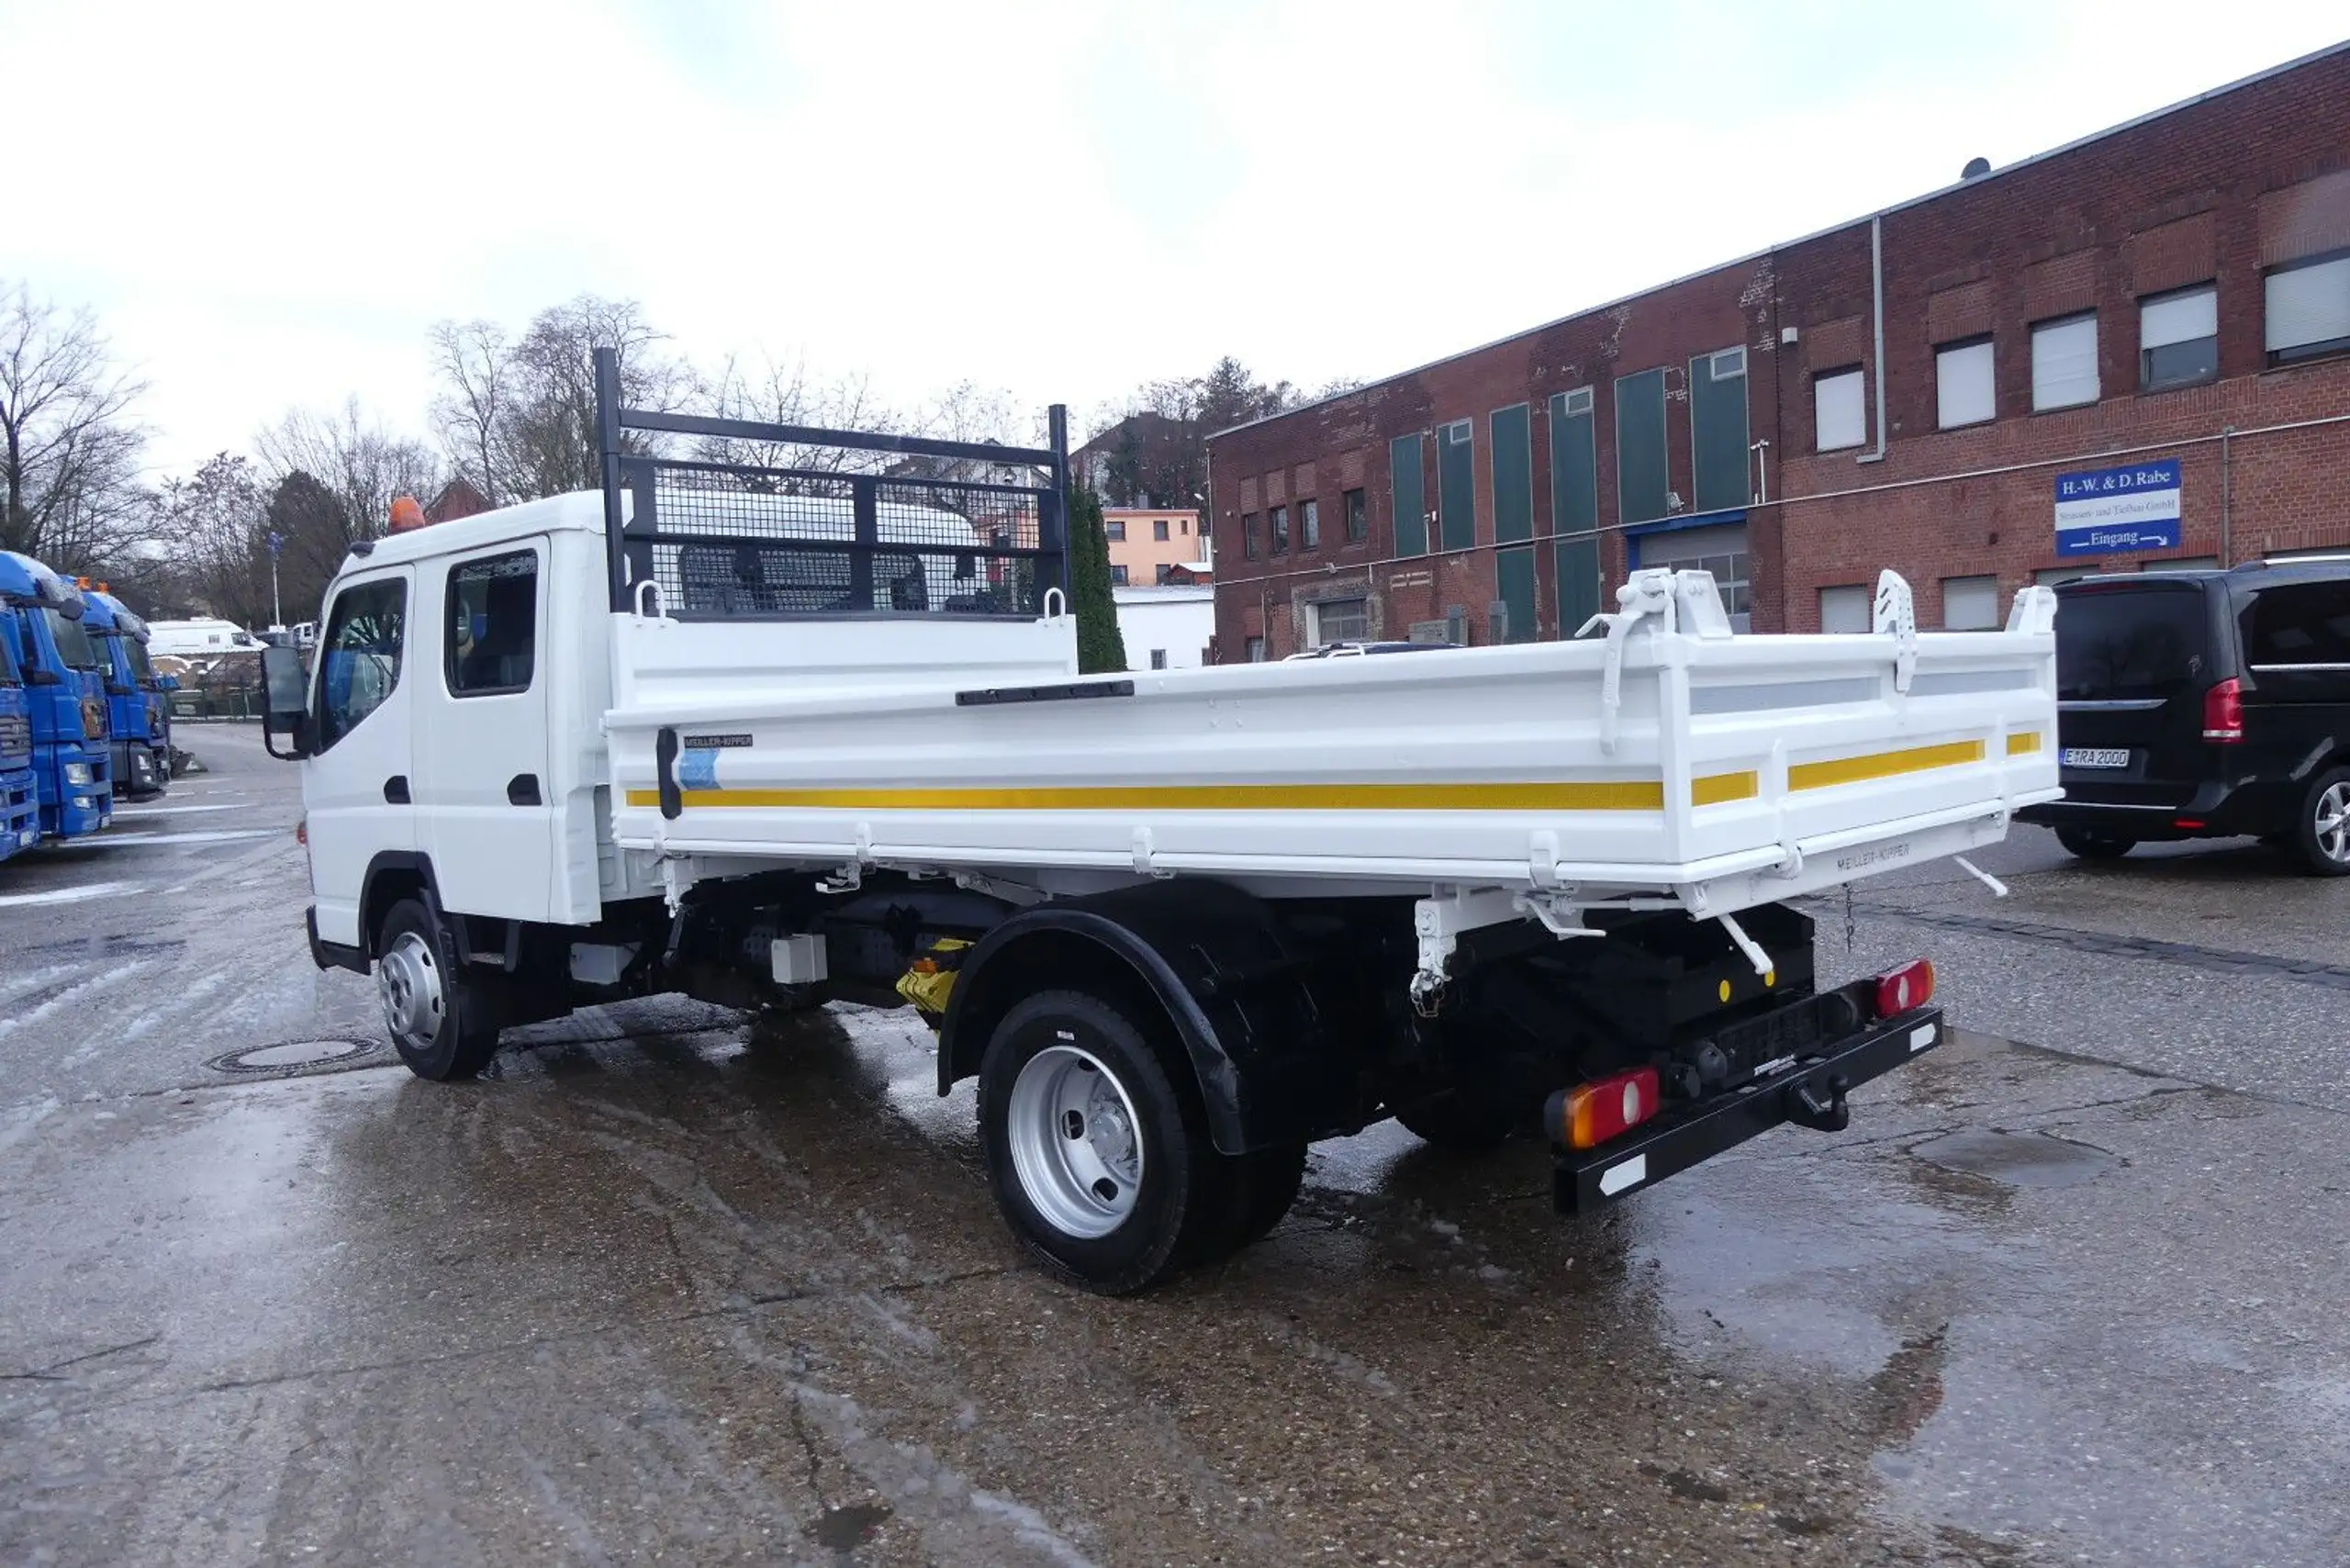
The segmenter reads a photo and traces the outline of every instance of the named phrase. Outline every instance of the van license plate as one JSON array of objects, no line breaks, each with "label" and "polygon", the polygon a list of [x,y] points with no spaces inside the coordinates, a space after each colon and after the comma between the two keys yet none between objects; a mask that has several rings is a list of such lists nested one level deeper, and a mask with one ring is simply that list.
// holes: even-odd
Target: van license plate
[{"label": "van license plate", "polygon": [[2105,748],[2065,747],[2061,754],[2062,767],[2093,768],[2121,768],[2129,766],[2132,752],[2126,748]]}]

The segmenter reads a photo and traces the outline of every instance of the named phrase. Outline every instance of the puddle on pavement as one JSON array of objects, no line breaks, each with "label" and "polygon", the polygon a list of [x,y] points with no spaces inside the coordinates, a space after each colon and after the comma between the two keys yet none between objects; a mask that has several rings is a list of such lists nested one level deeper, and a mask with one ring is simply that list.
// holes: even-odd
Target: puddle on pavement
[{"label": "puddle on pavement", "polygon": [[1919,1159],[1950,1170],[1992,1179],[2013,1186],[2049,1189],[2068,1187],[2090,1181],[2123,1164],[2121,1158],[2097,1147],[2039,1133],[2011,1133],[1988,1127],[1953,1132],[1915,1147],[1911,1152]]}]

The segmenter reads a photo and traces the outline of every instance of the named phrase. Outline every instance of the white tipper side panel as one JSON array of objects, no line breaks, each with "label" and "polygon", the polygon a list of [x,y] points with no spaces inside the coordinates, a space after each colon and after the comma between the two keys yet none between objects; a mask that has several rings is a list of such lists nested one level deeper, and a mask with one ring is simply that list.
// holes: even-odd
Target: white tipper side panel
[{"label": "white tipper side panel", "polygon": [[[1069,680],[1072,641],[1067,622],[1006,625],[935,621],[683,623],[614,616],[616,701],[609,721],[617,839],[645,850],[824,868],[852,863],[1002,870],[1072,867],[1133,876],[1192,871],[1343,890],[1401,883],[1672,890],[1721,913],[1998,839],[2015,807],[2056,796],[2052,634],[2031,631],[1920,636],[1910,690],[1897,691],[1895,637],[1701,637],[1639,627],[1627,640],[1612,748],[1603,735],[1604,643],[1593,641],[1131,674],[1132,696],[958,706],[956,691]],[[664,726],[711,743],[679,767],[685,808],[674,822],[658,810],[655,738]]]}]

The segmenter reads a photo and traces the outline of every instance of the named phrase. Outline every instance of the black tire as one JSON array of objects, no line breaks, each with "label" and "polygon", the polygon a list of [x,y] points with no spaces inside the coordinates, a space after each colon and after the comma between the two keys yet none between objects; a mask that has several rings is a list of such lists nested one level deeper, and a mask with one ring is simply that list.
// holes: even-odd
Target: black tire
[{"label": "black tire", "polygon": [[2350,768],[2333,768],[2317,777],[2305,793],[2289,845],[2300,865],[2311,875],[2332,877],[2350,875]]},{"label": "black tire", "polygon": [[1391,1107],[1392,1114],[1402,1126],[1430,1146],[1449,1152],[1464,1154],[1488,1153],[1505,1144],[1513,1130],[1512,1119],[1502,1106],[1458,1091],[1448,1091],[1414,1102]]},{"label": "black tire", "polygon": [[2068,853],[2082,859],[2098,861],[2118,859],[2129,854],[2136,846],[2137,840],[2091,830],[2068,828],[2055,830],[2058,842]]},{"label": "black tire", "polygon": [[[1014,1236],[1049,1271],[1069,1282],[1103,1294],[1129,1294],[1226,1249],[1234,1234],[1229,1162],[1214,1153],[1195,1083],[1171,1076],[1142,1028],[1117,1005],[1079,991],[1042,992],[1016,1005],[993,1030],[978,1075],[980,1133],[995,1201]],[[1031,1062],[1050,1050],[1071,1070],[1088,1071],[1070,1054],[1094,1061],[1130,1108],[1139,1148],[1137,1179],[1128,1193],[1110,1184],[1125,1206],[1119,1218],[1094,1217],[1109,1228],[1087,1235],[1048,1217],[1024,1181],[1013,1141],[1023,1139],[1034,1168],[1045,1147],[1027,1117],[1015,1132],[1015,1092]],[[1089,1130],[1069,1134],[1072,1140],[1091,1141]],[[1034,1176],[1042,1190],[1051,1188],[1050,1177]]]},{"label": "black tire", "polygon": [[1226,1253],[1243,1249],[1266,1237],[1288,1213],[1302,1188],[1308,1146],[1301,1142],[1261,1148],[1223,1162],[1230,1167],[1227,1205],[1230,1229],[1223,1249]]},{"label": "black tire", "polygon": [[[404,899],[391,907],[378,930],[376,969],[387,1031],[398,1057],[418,1077],[435,1081],[463,1081],[477,1075],[497,1052],[498,1031],[494,998],[455,961],[453,950],[423,902]],[[429,1005],[418,996],[417,988],[428,985],[437,990],[438,1006]]]}]

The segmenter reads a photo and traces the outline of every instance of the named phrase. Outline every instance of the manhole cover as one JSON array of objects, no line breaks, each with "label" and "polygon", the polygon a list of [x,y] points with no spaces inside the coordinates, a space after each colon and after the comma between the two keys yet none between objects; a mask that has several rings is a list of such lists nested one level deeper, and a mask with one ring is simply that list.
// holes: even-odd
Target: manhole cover
[{"label": "manhole cover", "polygon": [[1912,1152],[1922,1159],[1950,1170],[1967,1171],[2021,1187],[2060,1188],[2088,1181],[2124,1163],[2119,1157],[2097,1147],[2040,1133],[2018,1133],[1977,1128],[1953,1133],[1917,1146]]},{"label": "manhole cover", "polygon": [[288,1073],[340,1063],[375,1053],[382,1048],[379,1042],[352,1038],[323,1038],[284,1042],[236,1051],[213,1058],[207,1065],[216,1070],[234,1073]]}]

